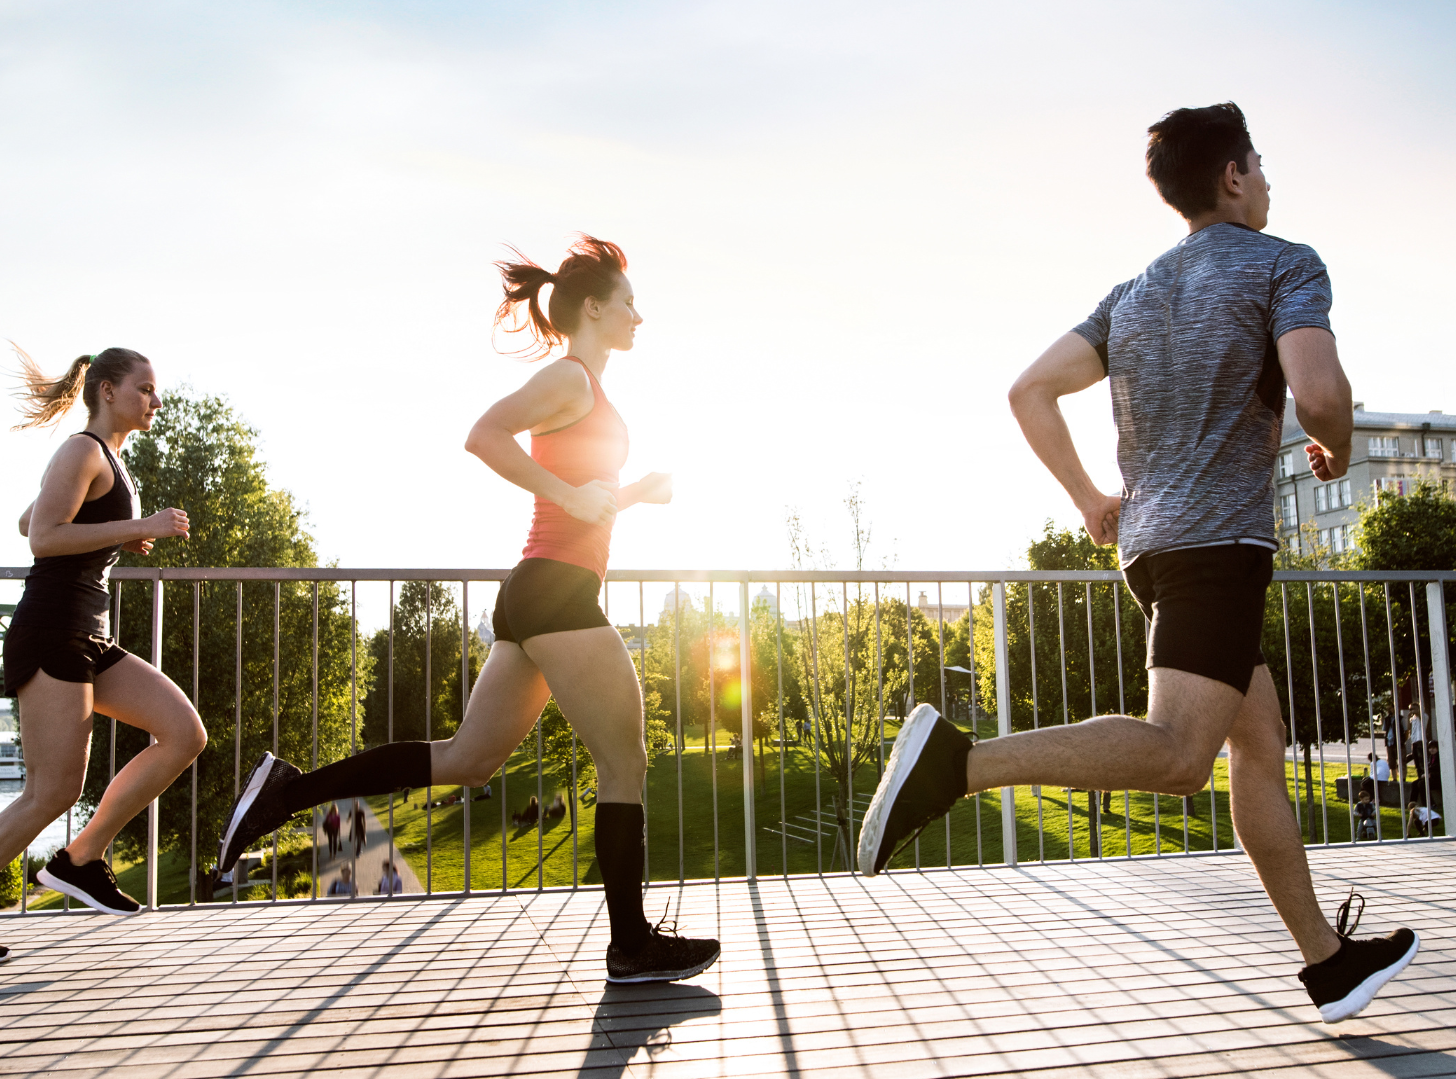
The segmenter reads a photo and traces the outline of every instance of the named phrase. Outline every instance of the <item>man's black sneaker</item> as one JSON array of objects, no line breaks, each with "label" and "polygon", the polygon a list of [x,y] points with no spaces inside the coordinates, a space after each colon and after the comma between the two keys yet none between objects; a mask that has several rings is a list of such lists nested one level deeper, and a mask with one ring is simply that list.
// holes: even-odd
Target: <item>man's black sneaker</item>
[{"label": "man's black sneaker", "polygon": [[222,872],[230,871],[240,857],[254,842],[276,830],[292,816],[281,796],[284,788],[302,773],[297,768],[265,751],[248,776],[229,814],[224,834],[220,842],[217,869]]},{"label": "man's black sneaker", "polygon": [[967,791],[965,764],[973,740],[938,714],[929,704],[921,704],[914,709],[901,728],[883,777],[864,817],[858,851],[860,873],[875,876],[904,845],[912,841],[928,824],[946,814]]},{"label": "man's black sneaker", "polygon": [[1384,937],[1353,939],[1350,935],[1358,925],[1360,914],[1356,913],[1355,924],[1346,931],[1345,924],[1352,901],[1358,899],[1363,913],[1364,899],[1352,893],[1340,908],[1337,927],[1341,940],[1340,950],[1333,956],[1317,964],[1306,966],[1298,975],[1325,1023],[1336,1023],[1354,1017],[1370,1003],[1382,986],[1406,967],[1419,950],[1419,936],[1409,928],[1400,928]]},{"label": "man's black sneaker", "polygon": [[37,875],[37,882],[105,913],[117,915],[132,915],[141,911],[141,905],[134,899],[120,890],[115,877],[103,858],[77,866],[73,864],[67,850],[61,848]]},{"label": "man's black sneaker", "polygon": [[648,944],[629,955],[616,945],[609,945],[606,957],[608,983],[629,983],[683,980],[703,972],[719,957],[721,949],[718,940],[677,937],[674,930],[660,924],[653,928]]}]

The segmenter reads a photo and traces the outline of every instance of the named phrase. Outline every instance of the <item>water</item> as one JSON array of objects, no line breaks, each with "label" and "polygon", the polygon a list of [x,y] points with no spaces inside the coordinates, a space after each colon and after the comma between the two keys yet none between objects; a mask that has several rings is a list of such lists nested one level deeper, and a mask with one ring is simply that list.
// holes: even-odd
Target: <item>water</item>
[{"label": "water", "polygon": [[[66,819],[63,815],[44,829],[30,844],[31,856],[48,855],[66,844]],[[20,794],[24,786],[24,780],[0,780],[0,811],[9,806]],[[79,809],[73,812],[72,836],[77,834],[86,821]]]}]

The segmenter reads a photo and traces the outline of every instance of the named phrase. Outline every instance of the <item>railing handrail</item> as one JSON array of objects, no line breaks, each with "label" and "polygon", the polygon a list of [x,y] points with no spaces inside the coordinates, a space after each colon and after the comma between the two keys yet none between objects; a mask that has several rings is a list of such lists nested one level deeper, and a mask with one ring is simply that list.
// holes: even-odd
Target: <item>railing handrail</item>
[{"label": "railing handrail", "polygon": [[[920,571],[632,569],[608,569],[606,582],[716,583],[1015,583],[1019,582],[1116,583],[1125,578],[1120,570],[964,570]],[[116,580],[155,581],[450,581],[488,582],[505,580],[511,568],[481,568],[245,567],[113,567],[111,577]],[[1410,570],[1386,571],[1346,570],[1275,570],[1274,582],[1456,582],[1456,571]],[[0,579],[21,580],[28,576],[30,567],[0,567]]]}]

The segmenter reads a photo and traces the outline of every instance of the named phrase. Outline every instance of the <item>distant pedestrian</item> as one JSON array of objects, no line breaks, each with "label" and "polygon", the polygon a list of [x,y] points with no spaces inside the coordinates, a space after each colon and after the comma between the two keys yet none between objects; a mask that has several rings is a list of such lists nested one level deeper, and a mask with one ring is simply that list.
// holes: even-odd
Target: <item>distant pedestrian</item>
[{"label": "distant pedestrian", "polygon": [[1433,809],[1428,809],[1416,800],[1411,800],[1408,806],[1409,813],[1408,820],[1408,834],[1425,837],[1431,835],[1433,822],[1441,819],[1441,815]]},{"label": "distant pedestrian", "polygon": [[340,878],[332,882],[326,894],[330,897],[352,897],[357,896],[357,888],[352,879],[352,870],[346,865],[340,868]]},{"label": "distant pedestrian", "polygon": [[331,802],[323,822],[323,826],[326,834],[330,859],[337,855],[340,845],[340,837],[341,819],[337,803]]},{"label": "distant pedestrian", "polygon": [[1423,778],[1426,774],[1426,748],[1423,718],[1419,706],[1412,706],[1409,719],[1409,755],[1414,765],[1417,776]]},{"label": "distant pedestrian", "polygon": [[1397,781],[1404,778],[1404,767],[1402,756],[1400,729],[1400,717],[1394,713],[1386,718],[1384,735],[1386,750],[1386,758],[1390,774],[1397,777]]},{"label": "distant pedestrian", "polygon": [[362,802],[356,799],[354,805],[351,821],[350,837],[353,843],[354,855],[356,859],[366,846],[366,814]]},{"label": "distant pedestrian", "polygon": [[1377,839],[1376,817],[1377,811],[1370,791],[1361,789],[1358,801],[1354,807],[1357,820],[1357,839]]},{"label": "distant pedestrian", "polygon": [[376,894],[385,895],[401,894],[403,889],[401,877],[392,861],[387,860],[384,864],[380,880],[376,889]]}]

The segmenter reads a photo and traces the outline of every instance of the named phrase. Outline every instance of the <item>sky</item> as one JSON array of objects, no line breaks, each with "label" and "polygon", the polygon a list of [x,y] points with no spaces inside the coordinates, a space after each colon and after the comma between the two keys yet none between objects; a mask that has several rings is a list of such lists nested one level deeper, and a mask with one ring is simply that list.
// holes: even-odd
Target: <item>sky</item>
[{"label": "sky", "polygon": [[[1015,567],[1045,519],[1075,526],[1075,509],[1027,448],[1005,404],[1010,382],[1041,350],[1187,231],[1142,175],[1146,127],[1168,109],[1234,99],[1245,111],[1272,187],[1270,233],[1313,245],[1331,268],[1336,335],[1357,397],[1374,410],[1456,412],[1456,377],[1447,328],[1456,241],[1456,8],[1446,4],[1270,3],[1248,8],[1152,3],[130,3],[0,2],[0,332],[56,373],[77,355],[120,344],[149,355],[163,384],[223,395],[258,432],[270,479],[304,503],[321,559],[357,567],[508,567],[520,557],[531,501],[462,450],[471,423],[534,370],[492,348],[504,243],[553,268],[578,230],[620,243],[644,320],[634,350],[613,356],[604,385],[632,431],[625,482],[653,470],[675,474],[674,504],[631,508],[617,520],[612,563],[619,568],[778,569],[790,564],[786,517],[797,511],[825,566],[852,567],[845,496],[858,489],[874,532],[867,566],[950,571]],[[62,437],[85,423],[79,407],[55,432],[0,433],[0,513],[19,516]],[[1089,472],[1109,491],[1119,486],[1106,383],[1064,403]],[[30,563],[25,540],[0,527],[0,566]]]}]

